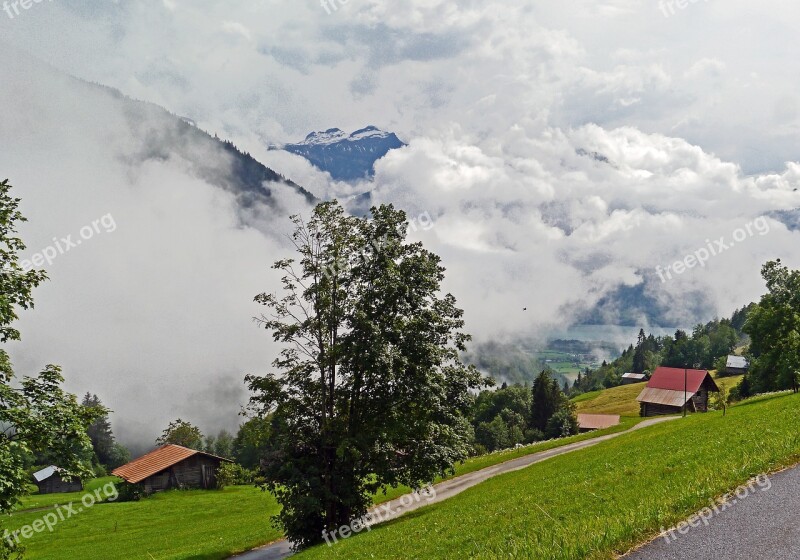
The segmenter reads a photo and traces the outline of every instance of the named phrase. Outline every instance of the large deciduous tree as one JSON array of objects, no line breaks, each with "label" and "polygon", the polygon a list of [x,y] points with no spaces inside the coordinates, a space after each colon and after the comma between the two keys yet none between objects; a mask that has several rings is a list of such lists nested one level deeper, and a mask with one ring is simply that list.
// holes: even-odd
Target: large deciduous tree
[{"label": "large deciduous tree", "polygon": [[179,418],[169,424],[160,437],[156,441],[156,445],[166,445],[170,444],[177,445],[200,451],[206,450],[206,440],[199,428],[190,423]]},{"label": "large deciduous tree", "polygon": [[[752,359],[751,368],[747,376],[747,393],[756,393],[793,388],[797,371],[800,370],[800,270],[791,270],[778,260],[766,263],[762,270],[762,275],[767,284],[768,292],[748,315],[744,330],[751,337],[750,352]],[[743,392],[742,396],[748,396]]]},{"label": "large deciduous tree", "polygon": [[439,294],[444,271],[439,258],[417,243],[406,242],[407,223],[405,214],[388,205],[372,209],[370,218],[350,217],[336,201],[317,205],[309,222],[293,216],[295,230],[292,237],[299,258],[280,260],[272,267],[282,272],[283,294],[260,294],[255,300],[270,309],[259,321],[283,347],[270,375],[246,377],[253,394],[250,405],[255,413],[273,418],[267,453],[261,464],[267,487],[284,507],[276,520],[298,548],[321,541],[323,532],[333,530],[366,513],[373,493],[385,486],[421,486],[449,470],[469,453],[471,428],[466,417],[471,404],[470,390],[484,386],[477,369],[463,365],[459,357],[470,337],[463,333],[463,314],[452,295]]},{"label": "large deciduous tree", "polygon": [[[16,383],[11,362],[6,350],[0,347],[0,515],[8,514],[26,492],[29,478],[25,468],[28,457],[45,452],[57,459],[66,474],[86,478],[91,475],[90,465],[81,459],[92,454],[92,448],[86,430],[101,409],[88,409],[79,405],[75,396],[62,390],[63,379],[60,368],[50,364],[36,377],[26,377]],[[47,279],[44,271],[23,271],[19,265],[18,254],[26,248],[21,239],[16,236],[17,224],[26,220],[18,209],[20,200],[12,197],[10,193],[11,187],[7,180],[0,182],[0,343],[21,339],[20,332],[12,326],[19,310],[33,307],[32,290]],[[0,558],[4,559],[19,556],[22,551],[16,550],[13,539],[1,538],[0,543]]]}]

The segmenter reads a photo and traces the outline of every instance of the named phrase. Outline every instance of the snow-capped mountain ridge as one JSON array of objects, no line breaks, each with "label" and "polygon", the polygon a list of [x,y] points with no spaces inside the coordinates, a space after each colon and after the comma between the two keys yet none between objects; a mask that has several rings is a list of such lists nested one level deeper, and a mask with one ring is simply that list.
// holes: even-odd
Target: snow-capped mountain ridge
[{"label": "snow-capped mountain ridge", "polygon": [[374,175],[374,164],[392,150],[406,146],[394,133],[384,131],[374,126],[368,126],[349,134],[338,128],[333,128],[323,131],[312,132],[300,143],[284,145],[283,150],[302,156],[320,170],[328,172],[334,180],[355,182],[361,180],[370,180]]}]

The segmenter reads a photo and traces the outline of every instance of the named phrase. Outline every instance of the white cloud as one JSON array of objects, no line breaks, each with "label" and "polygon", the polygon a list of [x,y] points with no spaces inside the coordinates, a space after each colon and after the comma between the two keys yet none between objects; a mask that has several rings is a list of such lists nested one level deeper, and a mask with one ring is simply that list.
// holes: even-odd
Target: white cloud
[{"label": "white cloud", "polygon": [[[310,131],[335,127],[352,130],[371,123],[397,132],[410,146],[391,153],[377,165],[374,200],[397,203],[413,216],[429,211],[437,226],[414,234],[444,258],[448,286],[466,309],[469,328],[483,338],[541,332],[547,325],[562,325],[621,287],[636,289],[665,306],[665,318],[676,326],[747,303],[764,289],[757,273],[764,260],[779,256],[799,267],[797,235],[774,221],[771,231],[662,286],[653,271],[768,212],[800,207],[800,169],[797,152],[800,104],[792,78],[800,69],[800,61],[784,46],[793,42],[800,6],[765,0],[754,11],[751,1],[702,2],[665,19],[654,1],[632,0],[521,3],[438,0],[352,0],[330,15],[316,2],[144,2],[45,3],[16,20],[0,20],[0,35],[61,69],[162,105],[227,138],[319,196],[354,197],[371,186],[338,184],[297,156],[266,150],[266,144],[299,140]],[[207,391],[185,389],[190,378],[213,387],[273,358],[265,335],[240,322],[251,314],[249,300],[267,280],[266,266],[282,249],[256,231],[286,228],[286,214],[304,204],[288,190],[275,188],[282,212],[234,210],[230,198],[186,173],[179,160],[128,167],[118,155],[140,151],[142,142],[111,102],[69,94],[73,86],[36,86],[24,68],[0,67],[1,131],[15,142],[0,153],[0,170],[19,186],[32,221],[27,231],[34,247],[113,209],[120,230],[54,267],[52,287],[44,288],[17,361],[31,371],[46,354],[68,366],[80,388],[110,392],[113,407],[129,416],[152,397],[153,424],[162,424],[189,399],[209,399]],[[730,29],[742,30],[738,41],[730,41]]]}]

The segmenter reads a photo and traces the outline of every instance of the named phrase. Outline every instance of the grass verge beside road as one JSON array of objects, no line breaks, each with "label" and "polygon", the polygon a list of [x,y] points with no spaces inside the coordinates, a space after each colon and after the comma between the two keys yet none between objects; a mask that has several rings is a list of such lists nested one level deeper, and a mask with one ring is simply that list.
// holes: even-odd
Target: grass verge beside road
[{"label": "grass verge beside road", "polygon": [[625,435],[595,447],[551,459],[530,468],[499,476],[442,503],[430,506],[330,547],[320,546],[296,556],[297,560],[340,558],[440,559],[465,558],[610,559],[708,505],[710,500],[723,494],[761,473],[770,472],[800,461],[800,395],[781,395],[731,408],[725,418],[721,412],[699,414]]}]

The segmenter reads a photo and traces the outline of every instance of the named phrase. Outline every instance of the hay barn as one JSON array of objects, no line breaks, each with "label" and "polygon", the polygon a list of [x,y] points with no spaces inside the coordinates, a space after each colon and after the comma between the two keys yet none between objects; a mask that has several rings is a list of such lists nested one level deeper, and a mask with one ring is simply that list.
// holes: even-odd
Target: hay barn
[{"label": "hay barn", "polygon": [[686,410],[690,412],[704,412],[708,411],[709,396],[710,392],[719,392],[719,388],[707,370],[700,370],[659,367],[653,374],[649,382],[637,399],[640,403],[640,414],[644,417],[675,414],[679,414]]},{"label": "hay barn", "polygon": [[217,472],[223,462],[233,463],[230,460],[199,451],[176,445],[169,444],[162,447],[114,470],[112,474],[116,475],[130,483],[140,485],[146,494],[172,489],[215,489],[217,484]]}]

